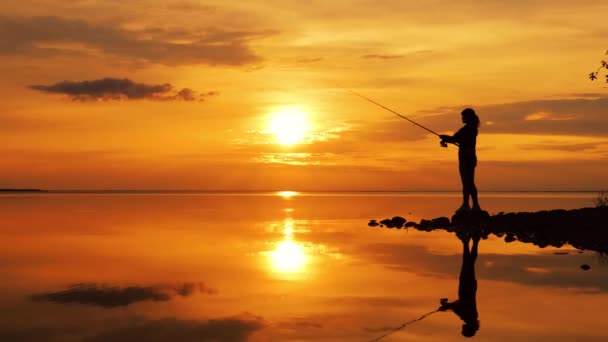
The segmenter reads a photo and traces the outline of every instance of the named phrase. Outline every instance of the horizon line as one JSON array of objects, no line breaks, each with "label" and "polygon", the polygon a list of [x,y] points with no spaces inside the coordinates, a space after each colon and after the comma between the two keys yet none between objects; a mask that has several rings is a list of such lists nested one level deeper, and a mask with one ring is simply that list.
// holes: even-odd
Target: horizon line
[{"label": "horizon line", "polygon": [[[307,193],[456,193],[460,193],[462,190],[379,190],[375,189],[365,190],[307,190],[285,189],[215,189],[211,190],[195,189],[53,189],[31,188],[0,188],[0,192],[30,192],[53,193],[114,193],[124,193],[128,192],[135,193],[157,193],[161,192],[166,193],[275,193],[284,192]],[[575,190],[548,190],[492,190],[478,191],[481,193],[573,193],[595,193],[604,191],[606,190],[591,190],[587,189]]]}]

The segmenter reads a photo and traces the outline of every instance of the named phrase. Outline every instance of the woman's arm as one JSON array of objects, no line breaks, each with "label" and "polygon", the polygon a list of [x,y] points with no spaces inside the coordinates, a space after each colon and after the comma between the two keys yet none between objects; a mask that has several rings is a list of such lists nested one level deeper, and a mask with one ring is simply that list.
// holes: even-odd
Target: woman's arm
[{"label": "woman's arm", "polygon": [[455,137],[454,136],[446,135],[439,135],[440,139],[448,143],[456,143],[457,141]]}]

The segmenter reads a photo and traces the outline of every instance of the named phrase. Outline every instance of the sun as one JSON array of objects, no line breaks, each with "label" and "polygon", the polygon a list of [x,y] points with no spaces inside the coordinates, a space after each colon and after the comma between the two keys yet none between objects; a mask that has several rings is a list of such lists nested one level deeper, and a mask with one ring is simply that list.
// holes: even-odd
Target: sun
[{"label": "sun", "polygon": [[291,106],[287,107],[283,107],[276,111],[271,116],[269,126],[267,131],[275,136],[276,142],[282,145],[289,146],[302,142],[310,128],[310,124],[308,118],[308,114],[298,106]]}]

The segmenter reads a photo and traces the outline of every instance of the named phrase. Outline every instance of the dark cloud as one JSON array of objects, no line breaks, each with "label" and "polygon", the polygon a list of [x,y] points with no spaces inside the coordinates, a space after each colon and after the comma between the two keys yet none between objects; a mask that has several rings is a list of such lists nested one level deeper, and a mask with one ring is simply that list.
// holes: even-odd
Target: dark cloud
[{"label": "dark cloud", "polygon": [[266,326],[265,322],[262,318],[251,315],[244,315],[240,316],[220,319],[214,319],[206,321],[190,321],[173,319],[151,320],[136,323],[120,328],[104,332],[96,336],[83,340],[88,342],[105,341],[124,342],[141,341],[153,342],[158,341],[169,341],[196,342],[203,341],[232,342],[247,341],[252,334]]},{"label": "dark cloud", "polygon": [[121,99],[132,100],[138,100],[143,99],[163,101],[203,101],[205,97],[217,95],[219,93],[215,91],[200,93],[188,88],[177,90],[169,83],[161,84],[153,84],[137,83],[129,79],[108,78],[98,79],[99,80],[72,82],[74,81],[64,81],[50,85],[31,85],[29,88],[37,91],[68,95],[71,99],[79,101],[102,100],[117,100]]},{"label": "dark cloud", "polygon": [[76,284],[63,291],[42,293],[34,295],[31,298],[36,301],[47,301],[62,304],[78,304],[98,306],[106,308],[111,308],[125,306],[135,303],[145,301],[168,301],[175,297],[188,297],[198,292],[203,293],[212,294],[216,292],[202,283],[185,283],[180,285],[164,285],[143,287],[139,286],[120,287],[96,284]]},{"label": "dark cloud", "polygon": [[240,65],[258,62],[261,58],[254,53],[248,45],[249,40],[270,35],[270,31],[228,31],[217,29],[211,29],[201,32],[152,28],[147,28],[140,31],[127,30],[117,26],[104,26],[83,21],[52,16],[42,17],[13,17],[0,16],[0,51],[0,55],[28,54],[42,56],[51,53],[55,54],[63,52],[70,53],[74,49],[62,48],[62,44],[80,44],[88,49],[132,60],[170,65],[198,64],[221,65]]}]

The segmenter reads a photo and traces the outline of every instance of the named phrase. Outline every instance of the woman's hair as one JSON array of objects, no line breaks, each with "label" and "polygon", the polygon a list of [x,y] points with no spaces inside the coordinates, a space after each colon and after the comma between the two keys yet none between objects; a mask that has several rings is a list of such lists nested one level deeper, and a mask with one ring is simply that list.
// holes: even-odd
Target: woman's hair
[{"label": "woman's hair", "polygon": [[479,127],[480,123],[480,119],[472,108],[465,108],[462,112],[463,121],[467,124],[470,124],[476,126],[474,127]]}]

